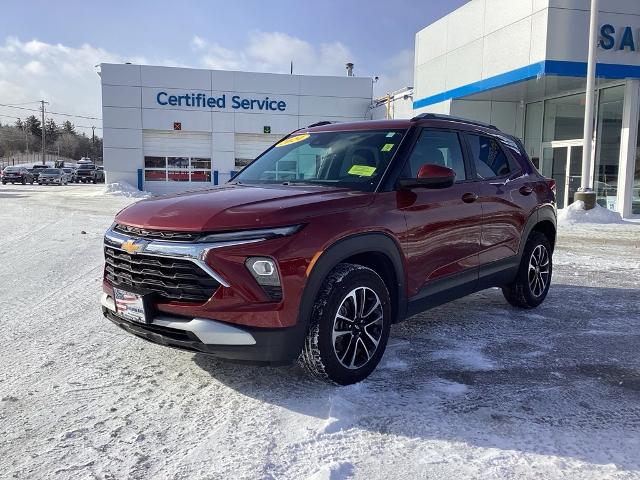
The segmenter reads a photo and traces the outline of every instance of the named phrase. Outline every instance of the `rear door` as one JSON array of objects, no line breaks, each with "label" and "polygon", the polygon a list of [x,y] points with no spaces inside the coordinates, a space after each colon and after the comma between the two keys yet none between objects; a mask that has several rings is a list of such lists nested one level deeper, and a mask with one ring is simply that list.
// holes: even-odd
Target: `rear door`
[{"label": "rear door", "polygon": [[477,200],[480,193],[478,183],[472,181],[470,168],[465,163],[460,133],[456,131],[424,128],[406,162],[401,178],[416,178],[419,168],[425,164],[439,164],[453,169],[456,173],[456,182],[450,188],[438,189],[415,188],[398,191],[398,206],[404,213],[407,224],[407,245],[409,288],[416,287],[410,294],[425,293],[427,285],[437,280],[449,279],[446,288],[464,284],[472,289],[477,278],[477,270],[481,231],[481,207]]},{"label": "rear door", "polygon": [[526,221],[537,205],[537,199],[534,193],[535,181],[526,173],[514,154],[518,149],[517,143],[507,137],[470,133],[465,135],[469,153],[478,182],[481,187],[480,201],[483,217],[479,262],[483,265],[509,259],[517,254]]}]

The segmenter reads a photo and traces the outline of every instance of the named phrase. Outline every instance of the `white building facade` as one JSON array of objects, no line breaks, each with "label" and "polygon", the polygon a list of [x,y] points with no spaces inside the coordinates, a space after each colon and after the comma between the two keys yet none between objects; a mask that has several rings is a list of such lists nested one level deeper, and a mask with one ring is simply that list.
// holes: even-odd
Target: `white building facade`
[{"label": "white building facade", "polygon": [[[473,0],[416,34],[413,107],[415,114],[426,112],[449,114],[487,122],[522,139],[529,154],[543,174],[556,179],[558,186],[558,202],[561,207],[572,202],[574,193],[580,185],[589,23],[589,0]],[[625,217],[640,216],[640,140],[638,135],[640,103],[640,0],[601,0],[598,25],[596,118],[591,179],[600,205],[619,212]]]},{"label": "white building facade", "polygon": [[367,118],[372,100],[372,78],[288,75],[192,69],[124,64],[101,64],[104,156],[106,182],[124,181],[154,193],[168,193],[223,183],[236,171],[278,140],[292,131],[320,121],[355,121]]}]

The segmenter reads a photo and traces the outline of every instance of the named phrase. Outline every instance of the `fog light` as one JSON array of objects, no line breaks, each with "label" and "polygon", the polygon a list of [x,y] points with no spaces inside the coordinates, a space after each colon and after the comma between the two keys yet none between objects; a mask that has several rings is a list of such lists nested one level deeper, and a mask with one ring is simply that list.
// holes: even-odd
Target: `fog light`
[{"label": "fog light", "polygon": [[279,275],[276,266],[275,261],[266,257],[249,257],[244,263],[256,281],[270,298],[274,300],[280,300],[282,297],[282,293]]},{"label": "fog light", "polygon": [[254,260],[251,267],[256,274],[260,276],[265,276],[272,277],[275,271],[275,267],[272,260],[264,260]]}]

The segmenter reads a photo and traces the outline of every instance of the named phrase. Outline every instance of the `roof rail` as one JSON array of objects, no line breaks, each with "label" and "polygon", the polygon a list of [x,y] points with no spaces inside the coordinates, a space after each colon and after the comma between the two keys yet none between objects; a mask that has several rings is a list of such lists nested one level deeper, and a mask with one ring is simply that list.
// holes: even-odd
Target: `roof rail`
[{"label": "roof rail", "polygon": [[423,113],[411,118],[411,122],[415,121],[431,119],[438,120],[445,120],[466,123],[483,127],[489,128],[495,130],[500,131],[495,125],[473,120],[460,117],[443,114],[427,113]]},{"label": "roof rail", "polygon": [[322,126],[334,123],[336,123],[337,122],[327,121],[320,121],[307,126],[306,128],[310,128],[315,127]]}]

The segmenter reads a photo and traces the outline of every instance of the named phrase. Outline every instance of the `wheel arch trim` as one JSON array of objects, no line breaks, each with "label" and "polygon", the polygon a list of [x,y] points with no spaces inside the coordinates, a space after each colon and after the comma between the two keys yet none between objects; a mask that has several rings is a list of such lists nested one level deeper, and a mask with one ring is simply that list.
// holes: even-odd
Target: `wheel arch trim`
[{"label": "wheel arch trim", "polygon": [[[550,222],[553,226],[555,232],[557,232],[557,217],[555,209],[550,206],[542,206],[534,211],[529,217],[523,230],[518,251],[518,259],[520,260],[524,251],[527,239],[536,226],[544,222]],[[553,243],[555,245],[555,238]]]},{"label": "wheel arch trim", "polygon": [[405,283],[405,268],[400,247],[391,236],[383,232],[368,232],[344,237],[336,241],[323,251],[317,258],[308,276],[301,299],[298,317],[298,323],[307,327],[310,320],[314,302],[324,280],[334,267],[346,259],[355,255],[373,252],[385,255],[390,261],[393,267],[397,282],[396,301],[395,310],[397,314],[396,322],[400,320],[406,315],[407,301]]}]

